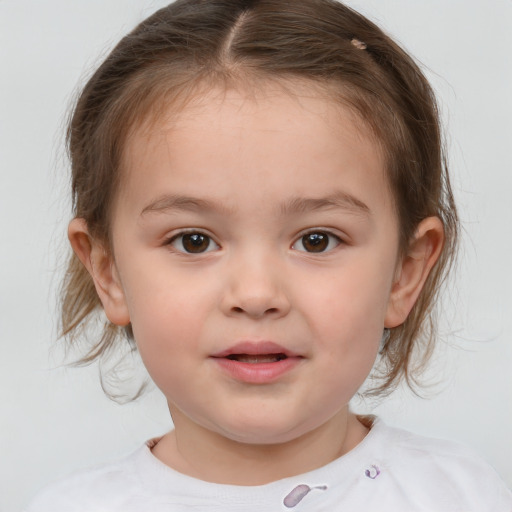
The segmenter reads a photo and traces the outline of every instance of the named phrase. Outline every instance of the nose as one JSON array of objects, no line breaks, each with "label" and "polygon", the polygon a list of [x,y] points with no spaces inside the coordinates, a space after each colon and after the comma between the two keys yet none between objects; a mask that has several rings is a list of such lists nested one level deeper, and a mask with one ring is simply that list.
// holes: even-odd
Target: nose
[{"label": "nose", "polygon": [[290,310],[290,303],[285,284],[286,279],[282,267],[276,262],[276,258],[267,258],[254,255],[244,258],[239,258],[229,266],[227,283],[222,300],[221,306],[225,314],[229,316],[244,316],[255,319],[259,319],[268,317],[277,318],[287,315]]}]

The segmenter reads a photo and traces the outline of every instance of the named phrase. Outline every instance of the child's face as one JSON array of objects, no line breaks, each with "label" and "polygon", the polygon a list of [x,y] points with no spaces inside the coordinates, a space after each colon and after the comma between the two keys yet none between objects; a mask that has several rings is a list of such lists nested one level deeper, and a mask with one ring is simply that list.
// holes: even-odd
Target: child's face
[{"label": "child's face", "polygon": [[246,99],[238,92],[217,93],[193,102],[171,120],[172,110],[149,132],[140,130],[128,141],[122,187],[115,205],[112,224],[116,279],[113,302],[105,311],[118,323],[131,322],[138,346],[149,373],[167,397],[172,414],[183,424],[189,422],[234,440],[255,443],[274,443],[292,440],[346,414],[348,402],[366,378],[374,363],[384,326],[389,323],[390,300],[398,259],[398,225],[379,150],[350,112],[308,90],[297,98],[272,88]]}]

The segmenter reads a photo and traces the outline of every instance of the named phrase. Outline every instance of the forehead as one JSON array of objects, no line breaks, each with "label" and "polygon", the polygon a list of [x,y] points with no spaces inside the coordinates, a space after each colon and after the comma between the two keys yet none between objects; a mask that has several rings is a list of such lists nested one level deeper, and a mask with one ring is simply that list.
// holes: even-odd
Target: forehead
[{"label": "forehead", "polygon": [[[223,123],[229,117],[229,121],[238,122],[243,129],[248,130],[254,129],[259,121],[266,121],[277,129],[284,124],[290,131],[305,118],[311,123],[327,128],[330,132],[340,134],[340,128],[344,129],[349,124],[354,135],[360,135],[369,140],[378,150],[383,145],[368,123],[363,121],[357,110],[356,101],[352,101],[353,92],[344,89],[342,84],[328,81],[321,83],[301,78],[280,77],[276,79],[263,78],[256,75],[244,80],[233,79],[217,80],[213,84],[203,80],[191,85],[188,89],[171,94],[161,93],[155,97],[154,104],[146,107],[138,122],[134,122],[124,145],[124,169],[129,168],[135,151],[139,151],[149,143],[157,141],[159,137],[168,137],[170,133],[193,129],[201,130],[198,124],[209,117],[217,121],[223,116]],[[205,132],[209,126],[203,126]]]},{"label": "forehead", "polygon": [[[159,181],[162,187],[179,187],[186,192],[211,189],[212,185],[228,201],[234,190],[239,195],[246,189],[265,189],[271,196],[273,187],[280,190],[287,184],[298,195],[326,194],[330,186],[337,186],[344,171],[359,172],[359,181],[370,189],[388,190],[380,146],[371,132],[353,110],[334,100],[325,92],[308,84],[294,84],[293,93],[285,86],[274,84],[259,88],[241,89],[217,88],[191,97],[177,108],[172,104],[161,110],[159,116],[135,129],[128,139],[125,147],[123,163],[122,196],[148,189],[150,181]],[[344,187],[354,186],[347,180]]]}]

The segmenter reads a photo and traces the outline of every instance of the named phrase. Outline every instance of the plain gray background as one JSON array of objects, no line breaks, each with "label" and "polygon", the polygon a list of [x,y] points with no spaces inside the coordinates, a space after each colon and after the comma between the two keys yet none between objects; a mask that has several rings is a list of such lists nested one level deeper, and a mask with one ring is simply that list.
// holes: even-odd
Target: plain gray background
[{"label": "plain gray background", "polygon": [[[66,189],[67,167],[62,144],[66,113],[77,86],[121,36],[143,18],[168,2],[152,0],[0,0],[0,338],[2,347],[0,381],[0,512],[19,510],[42,485],[73,470],[119,457],[171,427],[164,401],[156,390],[138,402],[119,407],[105,398],[98,383],[97,368],[65,369],[57,337],[56,289],[62,270],[66,226],[70,216]],[[512,0],[352,0],[347,3],[379,23],[425,66],[426,72],[438,94],[447,129],[454,186],[465,230],[458,273],[443,304],[442,341],[429,375],[438,384],[429,390],[430,400],[419,399],[401,390],[381,404],[355,403],[357,411],[373,410],[389,422],[424,434],[457,440],[471,446],[493,465],[508,484],[512,487],[512,296],[511,254],[512,250],[511,94]]]}]

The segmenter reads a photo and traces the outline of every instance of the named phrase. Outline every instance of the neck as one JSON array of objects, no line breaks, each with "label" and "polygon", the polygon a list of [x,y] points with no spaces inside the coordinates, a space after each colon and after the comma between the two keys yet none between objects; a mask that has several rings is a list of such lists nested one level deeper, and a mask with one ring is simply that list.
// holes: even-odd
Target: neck
[{"label": "neck", "polygon": [[172,413],[175,429],[164,436],[153,449],[153,454],[164,463],[180,472],[199,479],[220,484],[245,485],[261,485],[284,478],[308,472],[325,465],[352,449],[366,436],[368,429],[360,423],[356,417],[345,408],[327,422],[316,429],[288,442],[276,444],[252,444],[238,442],[204,428],[194,423],[177,411]]}]

